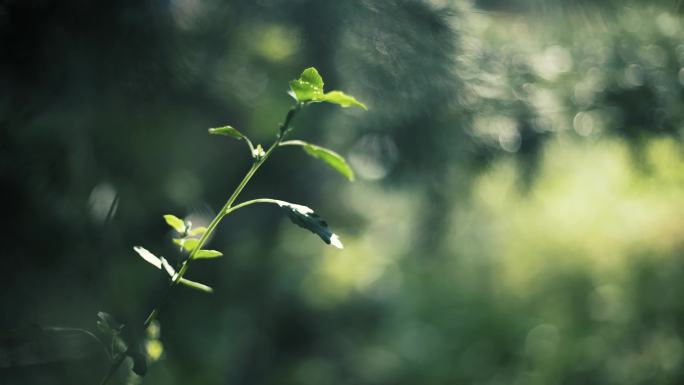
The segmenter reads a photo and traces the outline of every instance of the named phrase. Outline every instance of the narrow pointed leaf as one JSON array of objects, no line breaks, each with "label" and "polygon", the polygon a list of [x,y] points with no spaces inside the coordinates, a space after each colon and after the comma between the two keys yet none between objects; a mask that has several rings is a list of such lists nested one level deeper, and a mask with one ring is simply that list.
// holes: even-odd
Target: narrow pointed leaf
[{"label": "narrow pointed leaf", "polygon": [[209,133],[215,135],[219,135],[228,136],[240,140],[246,138],[246,136],[236,129],[231,126],[223,126],[225,127],[209,128],[208,131]]},{"label": "narrow pointed leaf", "polygon": [[176,274],[176,271],[164,257],[160,257],[162,266],[163,268],[170,277],[174,278]]},{"label": "narrow pointed leaf", "polygon": [[182,278],[178,281],[181,285],[182,284],[191,288],[199,290],[205,292],[210,293],[214,292],[212,288],[206,285],[193,281],[183,278]]},{"label": "narrow pointed leaf", "polygon": [[162,268],[162,260],[144,248],[139,246],[136,246],[133,248],[136,253],[146,261],[154,266],[158,269]]},{"label": "narrow pointed leaf", "polygon": [[221,257],[223,254],[221,252],[214,250],[199,250],[195,255],[193,259],[207,259]]},{"label": "narrow pointed leaf", "polygon": [[329,166],[343,175],[350,181],[354,181],[354,175],[353,171],[344,158],[337,153],[329,149],[297,140],[296,142],[301,142],[302,147],[307,154],[324,162]]},{"label": "narrow pointed leaf", "polygon": [[169,276],[173,278],[175,276],[176,272],[169,262],[163,257],[158,257],[153,254],[147,250],[137,245],[134,249],[143,259],[151,264],[158,269],[166,272]]},{"label": "narrow pointed leaf", "polygon": [[337,104],[345,108],[352,106],[355,106],[367,110],[367,107],[356,99],[355,98],[340,91],[332,91],[327,93],[322,96],[321,101]]},{"label": "narrow pointed leaf", "polygon": [[186,252],[192,252],[196,247],[199,242],[199,240],[195,238],[185,238],[183,239],[173,239],[173,242],[178,245],[182,247]]},{"label": "narrow pointed leaf", "polygon": [[311,208],[301,205],[294,204],[282,201],[277,201],[277,203],[286,213],[292,222],[299,226],[308,230],[318,235],[324,242],[342,250],[343,246],[337,235],[331,231],[326,222],[319,217]]},{"label": "narrow pointed leaf", "polygon": [[210,128],[208,130],[210,134],[228,136],[240,140],[244,140],[249,148],[250,152],[253,157],[254,148],[252,143],[250,139],[239,131],[231,126],[223,126],[225,127]]},{"label": "narrow pointed leaf", "polygon": [[173,215],[169,214],[163,216],[167,224],[180,234],[183,234],[186,230],[186,226],[184,221],[177,217]]},{"label": "narrow pointed leaf", "polygon": [[319,100],[323,95],[323,88],[324,84],[320,75],[316,69],[311,67],[304,70],[298,79],[296,79],[290,82],[290,88],[296,99],[298,102],[315,101]]}]

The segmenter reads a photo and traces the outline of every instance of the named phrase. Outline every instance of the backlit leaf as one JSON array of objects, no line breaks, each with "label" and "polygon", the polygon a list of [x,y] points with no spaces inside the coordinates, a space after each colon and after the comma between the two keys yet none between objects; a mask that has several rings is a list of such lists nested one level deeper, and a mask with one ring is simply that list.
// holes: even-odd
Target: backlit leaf
[{"label": "backlit leaf", "polygon": [[158,269],[163,270],[171,277],[175,277],[175,270],[170,264],[164,257],[158,257],[153,254],[144,248],[139,246],[135,246],[134,249],[143,259],[151,264]]},{"label": "backlit leaf", "polygon": [[290,81],[290,94],[299,102],[327,102],[340,105],[344,108],[354,106],[367,110],[366,106],[353,97],[342,92],[335,90],[324,94],[324,83],[322,78],[315,68],[311,67],[304,70],[298,79]]},{"label": "backlit leaf", "polygon": [[179,218],[173,215],[169,214],[163,216],[167,224],[180,234],[183,234],[186,230],[185,222]]},{"label": "backlit leaf", "polygon": [[323,88],[324,84],[320,75],[316,69],[311,67],[304,70],[298,79],[296,79],[290,82],[290,88],[294,95],[297,101],[302,102],[319,100],[323,95]]},{"label": "backlit leaf", "polygon": [[162,260],[144,248],[140,246],[136,246],[133,248],[136,253],[146,261],[154,266],[158,269],[162,268]]},{"label": "backlit leaf", "polygon": [[327,93],[322,96],[321,100],[327,102],[337,104],[345,108],[352,106],[356,106],[365,110],[368,108],[362,103],[355,99],[355,98],[340,91],[332,91]]},{"label": "backlit leaf", "polygon": [[193,229],[189,232],[190,237],[191,236],[200,236],[208,229],[205,227],[198,227]]},{"label": "backlit leaf", "polygon": [[221,257],[223,254],[221,252],[214,250],[200,250],[195,254],[193,259],[207,259]]},{"label": "backlit leaf", "polygon": [[169,276],[170,277],[173,279],[175,279],[176,271],[164,257],[160,257],[162,264],[163,269],[164,269]]},{"label": "backlit leaf", "polygon": [[351,181],[355,180],[353,171],[344,158],[337,153],[329,149],[297,140],[283,142],[281,145],[300,145],[308,155],[321,160]]},{"label": "backlit leaf", "polygon": [[184,285],[194,289],[209,293],[210,293],[214,292],[212,288],[206,285],[193,281],[183,278],[182,278],[177,282]]},{"label": "backlit leaf", "polygon": [[195,238],[185,238],[183,239],[173,239],[173,242],[178,245],[182,247],[186,252],[192,252],[196,247],[199,242],[199,240]]},{"label": "backlit leaf", "polygon": [[215,135],[220,135],[232,137],[239,140],[245,138],[245,135],[240,132],[236,129],[231,126],[223,126],[225,127],[209,128],[208,131],[209,133]]}]

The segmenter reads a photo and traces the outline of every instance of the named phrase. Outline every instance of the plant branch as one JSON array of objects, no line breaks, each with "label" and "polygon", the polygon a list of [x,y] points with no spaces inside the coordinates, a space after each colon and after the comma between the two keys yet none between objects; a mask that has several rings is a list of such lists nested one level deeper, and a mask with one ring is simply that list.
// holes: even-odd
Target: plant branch
[{"label": "plant branch", "polygon": [[[200,238],[197,245],[183,263],[171,285],[177,284],[187,271],[191,261],[195,256],[197,252],[203,248],[209,238],[224,216],[228,214],[231,210],[232,205],[259,168],[264,164],[271,154],[280,144],[289,130],[291,122],[301,108],[301,104],[298,103],[288,111],[285,121],[280,126],[276,141],[271,145],[262,157],[254,162],[242,180],[230,196],[220,211],[212,220],[205,231]],[[158,307],[156,307],[145,322],[146,328],[156,316],[158,312]]]},{"label": "plant branch", "polygon": [[[237,209],[253,203],[265,203],[267,199],[260,199],[244,202],[232,208],[232,205],[256,172],[265,162],[271,154],[282,142],[284,138],[291,129],[290,124],[298,112],[304,104],[298,103],[288,111],[284,122],[280,125],[276,140],[271,145],[261,158],[255,158],[254,162],[239,184],[232,193],[222,208],[212,220],[205,231],[200,238],[197,245],[182,264],[178,272],[166,289],[161,301],[150,313],[144,322],[143,326],[146,329],[158,315],[161,304],[165,301],[169,290],[178,283],[187,271],[192,260],[198,251],[202,249],[224,216]],[[112,364],[109,371],[102,381],[100,385],[105,385],[111,378],[123,362],[126,356],[121,353]],[[248,145],[253,152],[253,146],[251,142],[247,140]]]}]

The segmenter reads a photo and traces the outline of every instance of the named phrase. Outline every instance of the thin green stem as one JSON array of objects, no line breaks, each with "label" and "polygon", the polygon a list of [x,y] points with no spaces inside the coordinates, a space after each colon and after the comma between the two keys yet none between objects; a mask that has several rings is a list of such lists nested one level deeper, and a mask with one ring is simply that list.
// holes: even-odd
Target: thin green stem
[{"label": "thin green stem", "polygon": [[225,212],[224,216],[229,214],[243,207],[258,203],[263,203],[278,204],[278,205],[283,201],[275,200],[277,199],[265,198],[258,198],[260,199],[255,199],[243,202],[232,207]]}]

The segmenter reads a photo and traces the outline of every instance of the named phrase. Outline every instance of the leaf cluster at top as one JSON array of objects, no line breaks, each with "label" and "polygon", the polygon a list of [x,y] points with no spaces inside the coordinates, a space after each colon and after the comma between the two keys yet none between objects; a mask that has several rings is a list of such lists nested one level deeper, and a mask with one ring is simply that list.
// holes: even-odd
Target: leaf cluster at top
[{"label": "leaf cluster at top", "polygon": [[366,106],[353,97],[341,91],[334,90],[327,93],[324,92],[324,83],[322,78],[318,72],[314,67],[309,67],[303,71],[299,78],[291,81],[290,84],[291,95],[300,103],[322,102],[327,102],[340,105],[344,108],[354,106],[367,110]]}]

